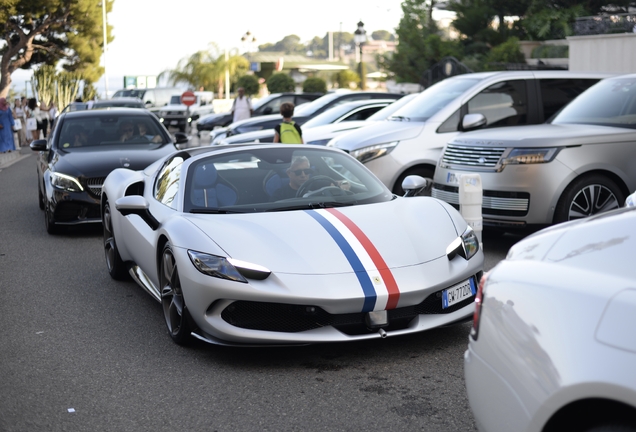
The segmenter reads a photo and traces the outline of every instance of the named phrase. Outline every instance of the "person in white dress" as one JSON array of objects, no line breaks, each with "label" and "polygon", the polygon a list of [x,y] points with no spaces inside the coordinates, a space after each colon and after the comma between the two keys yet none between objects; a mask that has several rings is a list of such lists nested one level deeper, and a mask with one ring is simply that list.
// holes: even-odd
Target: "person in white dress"
[{"label": "person in white dress", "polygon": [[253,113],[253,109],[252,104],[250,98],[245,96],[244,88],[237,88],[238,95],[235,99],[232,106],[233,122],[241,120],[250,118]]}]

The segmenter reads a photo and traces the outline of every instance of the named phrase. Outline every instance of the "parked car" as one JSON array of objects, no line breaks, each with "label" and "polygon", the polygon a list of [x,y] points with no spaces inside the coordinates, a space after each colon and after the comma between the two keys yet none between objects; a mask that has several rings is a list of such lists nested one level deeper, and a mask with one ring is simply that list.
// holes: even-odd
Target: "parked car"
[{"label": "parked car", "polygon": [[[362,162],[396,194],[402,194],[401,185],[405,177],[415,174],[432,180],[436,164],[446,143],[463,132],[480,128],[490,128],[543,123],[580,93],[609,74],[579,73],[564,71],[506,71],[468,74],[448,78],[426,89],[416,98],[393,115],[388,123],[380,123],[335,138],[332,145],[347,151]],[[486,118],[486,123],[470,121],[477,112]]]},{"label": "parked car", "polygon": [[454,205],[458,205],[458,183],[463,173],[479,173],[483,189],[482,213],[485,225],[512,228],[543,226],[589,216],[622,206],[630,191],[636,190],[636,165],[633,158],[636,153],[636,74],[604,79],[583,93],[567,106],[548,124],[470,132],[457,137],[446,146],[435,173],[432,195]]},{"label": "parked car", "polygon": [[139,99],[135,97],[119,97],[117,98],[107,99],[94,101],[89,109],[96,109],[117,107],[136,108],[146,108],[143,102]]},{"label": "parked car", "polygon": [[84,102],[72,102],[65,107],[64,107],[60,114],[62,114],[68,112],[87,110],[88,108],[88,103]]},{"label": "parked car", "polygon": [[[254,111],[252,117],[275,113],[279,113],[280,105],[285,102],[290,102],[297,106],[310,102],[324,95],[321,93],[273,93],[252,103]],[[233,121],[232,112],[226,112],[202,116],[197,123],[197,129],[199,133],[202,131],[210,131],[219,127],[226,127]]]},{"label": "parked car", "polygon": [[[464,321],[473,315],[476,284],[482,273],[483,255],[476,235],[457,211],[437,199],[422,197],[396,197],[355,159],[341,151],[321,146],[282,144],[200,147],[179,151],[140,171],[116,169],[105,180],[102,198],[106,263],[110,275],[117,280],[129,275],[161,304],[170,336],[181,345],[193,337],[212,343],[228,345],[280,345],[354,341],[398,336]],[[410,177],[406,188],[415,192],[426,184],[423,178]],[[284,189],[291,198],[276,199]]]},{"label": "parked car", "polygon": [[185,132],[186,128],[193,122],[198,120],[202,116],[214,113],[213,102],[213,92],[209,91],[195,91],[194,94],[196,98],[196,102],[191,106],[187,106],[181,103],[181,95],[176,95],[172,96],[169,104],[161,108],[158,113],[159,120],[167,127],[177,127],[181,132]]},{"label": "parked car", "polygon": [[[87,110],[63,113],[56,120],[56,124],[48,140],[34,140],[29,147],[39,153],[37,160],[38,194],[39,207],[44,210],[46,231],[53,234],[62,226],[101,223],[100,200],[104,179],[116,167],[127,167],[133,169],[142,169],[177,149],[170,135],[153,114],[146,110],[127,108],[111,108],[107,110]],[[185,134],[178,134],[175,139],[177,144],[188,142]],[[138,133],[144,125],[146,130],[143,136]]]},{"label": "parked car", "polygon": [[[326,125],[354,122],[362,122],[366,119],[396,101],[392,99],[369,99],[347,102],[336,106],[311,119],[302,125],[302,129],[304,142],[309,143],[305,138],[307,132],[311,135],[310,129]],[[265,130],[250,132],[223,138],[217,143],[223,145],[238,143],[253,142],[273,142],[275,134],[275,129],[265,129]]]},{"label": "parked car", "polygon": [[[329,93],[309,103],[304,104],[297,108],[294,113],[294,120],[297,124],[302,125],[309,120],[337,105],[350,101],[374,99],[386,99],[397,100],[404,96],[403,94],[388,93],[384,92],[360,91],[348,92]],[[229,125],[225,135],[229,136],[236,135],[243,133],[267,129],[272,129],[282,121],[282,117],[278,112],[277,114],[258,116],[260,117],[242,120]]]},{"label": "parked car", "polygon": [[636,208],[630,207],[547,228],[521,241],[511,248],[507,257],[481,280],[477,297],[474,321],[464,359],[465,379],[469,403],[480,432],[549,432],[564,431],[589,432],[636,432],[636,339],[633,331],[636,327],[636,274],[633,269],[635,244]]},{"label": "parked car", "polygon": [[145,107],[155,114],[164,106],[168,104],[173,95],[181,95],[184,90],[174,87],[155,87],[157,88],[137,89],[124,89],[118,90],[114,93],[113,98],[126,97],[135,97],[143,101]]}]

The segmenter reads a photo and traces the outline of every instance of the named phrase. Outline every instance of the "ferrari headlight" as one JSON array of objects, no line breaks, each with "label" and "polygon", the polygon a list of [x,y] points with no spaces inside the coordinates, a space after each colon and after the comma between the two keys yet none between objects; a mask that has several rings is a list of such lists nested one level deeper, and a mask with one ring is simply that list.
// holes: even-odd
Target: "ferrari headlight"
[{"label": "ferrari headlight", "polygon": [[463,234],[455,239],[446,249],[446,253],[449,260],[452,260],[457,254],[468,260],[474,256],[479,250],[479,239],[471,227],[468,225]]},{"label": "ferrari headlight", "polygon": [[366,147],[356,150],[351,151],[350,154],[357,159],[362,163],[366,163],[367,162],[385,155],[389,153],[398,145],[399,141],[396,141],[388,143],[380,144]]},{"label": "ferrari headlight", "polygon": [[51,183],[55,188],[70,192],[80,192],[84,190],[77,178],[64,174],[51,172]]},{"label": "ferrari headlight", "polygon": [[188,254],[194,266],[202,273],[214,277],[246,283],[248,282],[229,261],[224,257],[188,250]]},{"label": "ferrari headlight", "polygon": [[546,163],[552,161],[558,152],[558,148],[514,148],[502,162],[503,165],[524,164],[533,164]]}]

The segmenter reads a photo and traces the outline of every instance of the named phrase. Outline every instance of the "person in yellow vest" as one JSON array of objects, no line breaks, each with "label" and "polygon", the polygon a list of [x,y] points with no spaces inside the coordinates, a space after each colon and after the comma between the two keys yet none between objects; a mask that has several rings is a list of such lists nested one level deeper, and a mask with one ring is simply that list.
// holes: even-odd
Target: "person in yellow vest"
[{"label": "person in yellow vest", "polygon": [[294,104],[290,102],[281,103],[280,112],[283,117],[283,122],[275,127],[274,143],[297,144],[304,144],[301,127],[295,123],[292,119],[294,112]]}]

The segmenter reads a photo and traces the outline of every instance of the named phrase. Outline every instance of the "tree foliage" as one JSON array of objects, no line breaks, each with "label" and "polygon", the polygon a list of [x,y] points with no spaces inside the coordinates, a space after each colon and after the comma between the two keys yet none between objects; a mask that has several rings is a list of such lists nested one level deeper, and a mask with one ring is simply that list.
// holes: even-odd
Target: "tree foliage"
[{"label": "tree foliage", "polygon": [[249,61],[235,52],[228,54],[228,60],[225,59],[225,53],[221,53],[216,44],[210,44],[208,51],[199,51],[180,61],[175,69],[171,69],[161,72],[158,77],[160,79],[165,77],[173,84],[183,83],[188,85],[194,89],[214,90],[218,96],[224,92],[225,75],[226,69],[229,72],[231,84],[235,83],[240,76],[244,75],[249,68]]},{"label": "tree foliage", "polygon": [[[96,82],[103,73],[103,69],[99,64],[103,48],[102,4],[94,0],[2,0],[0,10],[0,31],[3,41],[0,45],[0,96],[7,95],[11,81],[11,74],[20,68],[27,69],[40,64],[55,65],[62,59],[64,69],[78,74],[87,82]],[[114,0],[104,0],[107,13],[111,11]],[[108,41],[112,41],[109,25],[107,29]]]},{"label": "tree foliage", "polygon": [[277,42],[274,44],[269,43],[258,46],[259,51],[270,52],[283,52],[286,54],[303,54],[306,49],[304,45],[300,43],[300,38],[296,35],[289,35],[284,37],[281,41]]},{"label": "tree foliage", "polygon": [[251,96],[255,95],[259,93],[260,87],[258,77],[252,74],[247,74],[249,75],[244,75],[239,78],[236,83],[236,88],[240,88],[240,87],[244,88],[246,95]]},{"label": "tree foliage", "polygon": [[327,88],[326,81],[321,78],[317,77],[311,77],[306,79],[303,83],[303,92],[314,93],[314,92],[319,93],[327,93]]},{"label": "tree foliage", "polygon": [[295,82],[288,74],[280,72],[281,73],[275,73],[268,78],[266,82],[267,87],[269,92],[272,93],[293,92],[295,89]]},{"label": "tree foliage", "polygon": [[371,39],[381,41],[395,41],[395,35],[385,30],[379,30],[371,33]]},{"label": "tree foliage", "polygon": [[395,78],[397,82],[420,82],[424,73],[432,66],[446,56],[461,57],[461,48],[458,42],[445,40],[440,36],[436,24],[431,18],[431,2],[419,0],[405,0],[402,4],[403,16],[396,31],[400,42],[392,56],[387,54],[379,58],[379,63],[382,68],[389,71]]}]

